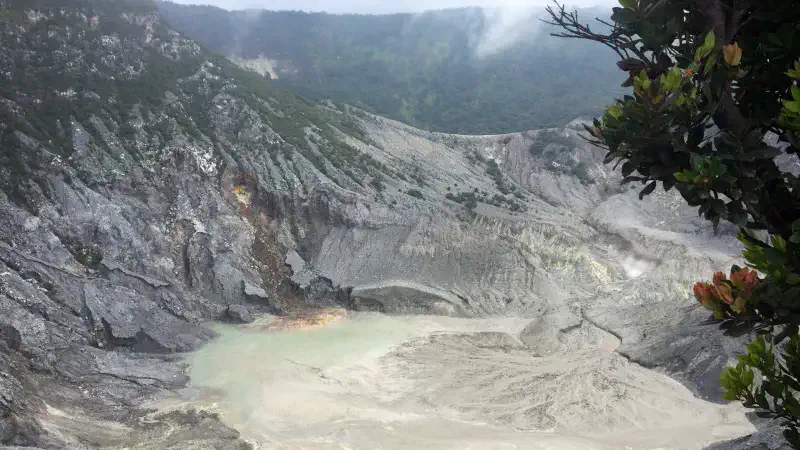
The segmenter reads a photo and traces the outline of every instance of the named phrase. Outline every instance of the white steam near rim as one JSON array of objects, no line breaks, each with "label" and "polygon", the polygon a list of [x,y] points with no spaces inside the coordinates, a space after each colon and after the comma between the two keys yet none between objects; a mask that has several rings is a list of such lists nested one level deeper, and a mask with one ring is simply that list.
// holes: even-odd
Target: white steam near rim
[{"label": "white steam near rim", "polygon": [[[509,48],[518,42],[533,38],[541,24],[539,18],[546,18],[545,6],[554,4],[550,1],[502,0],[484,0],[482,4],[487,23],[486,31],[476,40],[475,53],[478,58],[484,58]],[[559,1],[565,3],[568,10],[585,7],[596,6],[608,7],[618,2],[607,0],[575,0],[567,2]]]},{"label": "white steam near rim", "polygon": [[643,260],[638,259],[632,256],[627,256],[622,262],[622,267],[625,273],[628,278],[636,278],[645,273],[653,269],[655,265],[651,262]]},{"label": "white steam near rim", "polygon": [[542,6],[507,6],[499,8],[484,8],[487,24],[484,34],[478,38],[475,50],[477,58],[483,58],[504,50],[510,47],[535,33],[539,26],[537,17],[541,17]]}]

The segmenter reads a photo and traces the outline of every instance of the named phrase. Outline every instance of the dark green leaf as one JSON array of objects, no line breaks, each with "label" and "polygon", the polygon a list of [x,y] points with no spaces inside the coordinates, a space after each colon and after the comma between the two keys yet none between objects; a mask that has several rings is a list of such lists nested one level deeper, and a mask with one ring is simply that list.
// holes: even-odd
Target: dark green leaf
[{"label": "dark green leaf", "polygon": [[657,186],[657,182],[653,181],[640,191],[639,195],[639,199],[641,200],[646,196],[653,192]]},{"label": "dark green leaf", "polygon": [[753,130],[747,134],[743,140],[743,146],[746,150],[758,148],[763,145],[763,134],[758,130]]},{"label": "dark green leaf", "polygon": [[633,77],[628,77],[621,85],[621,87],[626,88],[633,86]]},{"label": "dark green leaf", "polygon": [[800,113],[800,102],[796,101],[794,101],[782,100],[783,104],[786,109],[792,112],[796,113]]},{"label": "dark green leaf", "polygon": [[784,254],[772,248],[764,248],[763,251],[764,255],[772,264],[779,265],[785,264],[786,258]]},{"label": "dark green leaf", "polygon": [[749,166],[745,166],[740,168],[739,169],[739,170],[742,176],[751,178],[756,176],[756,172],[754,167]]},{"label": "dark green leaf", "polygon": [[689,134],[687,141],[687,145],[691,148],[695,148],[698,147],[704,137],[705,129],[704,125],[702,123],[693,127]]},{"label": "dark green leaf", "polygon": [[632,162],[629,161],[622,165],[621,172],[623,176],[624,177],[628,177],[635,169],[636,171],[636,165]]},{"label": "dark green leaf", "polygon": [[784,153],[778,148],[769,146],[765,146],[752,150],[750,150],[742,154],[739,159],[745,161],[753,161],[765,159],[772,159]]},{"label": "dark green leaf", "polygon": [[611,17],[611,20],[625,26],[629,26],[637,20],[637,15],[633,10],[626,8],[620,8],[616,7],[618,8],[613,8],[613,13]]},{"label": "dark green leaf", "polygon": [[711,201],[711,210],[712,210],[717,214],[721,216],[727,216],[727,209],[725,204],[722,200],[716,199],[712,200]]},{"label": "dark green leaf", "polygon": [[731,337],[739,337],[747,334],[750,332],[751,328],[750,324],[743,322],[738,322],[734,320],[728,320],[719,327],[724,330],[724,335]]},{"label": "dark green leaf", "polygon": [[617,158],[621,156],[618,152],[609,152],[606,156],[604,160],[604,164],[608,164],[612,162]]},{"label": "dark green leaf", "polygon": [[764,381],[764,387],[771,396],[775,397],[779,397],[783,391],[783,384],[778,381],[773,380]]},{"label": "dark green leaf", "polygon": [[747,214],[743,213],[733,213],[729,215],[729,220],[733,223],[741,227],[745,227],[746,226],[748,222],[748,218]]}]

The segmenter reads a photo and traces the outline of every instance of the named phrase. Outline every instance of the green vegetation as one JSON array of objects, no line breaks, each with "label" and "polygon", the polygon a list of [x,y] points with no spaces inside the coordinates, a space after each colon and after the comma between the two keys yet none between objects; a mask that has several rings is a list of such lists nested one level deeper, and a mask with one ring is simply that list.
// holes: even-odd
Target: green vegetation
[{"label": "green vegetation", "polygon": [[454,195],[451,193],[447,193],[445,197],[449,200],[459,203],[463,205],[469,209],[474,210],[477,206],[477,202],[482,199],[479,194],[473,191],[467,191]]},{"label": "green vegetation", "polygon": [[[326,98],[350,104],[427,130],[475,134],[513,132],[528,129],[561,126],[577,117],[597,114],[611,101],[619,83],[619,75],[611,64],[613,53],[576,41],[560,41],[547,36],[548,27],[542,26],[511,48],[479,56],[480,37],[493,25],[482,10],[473,8],[438,11],[418,15],[398,14],[384,16],[312,14],[300,12],[231,12],[208,6],[186,6],[164,2],[157,4],[165,18],[180,31],[218,52],[248,59],[268,57],[280,77],[272,83],[311,98]],[[596,16],[605,11],[585,10],[585,14]]]},{"label": "green vegetation", "polygon": [[489,160],[487,163],[486,173],[492,177],[498,190],[505,195],[513,192],[516,190],[516,186],[507,183],[504,176],[500,170],[498,164],[493,160]]},{"label": "green vegetation", "polygon": [[[473,210],[477,207],[477,203],[480,202],[501,208],[506,208],[513,212],[524,211],[525,207],[514,199],[501,194],[496,194],[490,198],[485,192],[480,192],[476,187],[474,190],[461,192],[457,194],[447,193],[445,197],[447,199],[461,204],[467,208]],[[524,199],[524,195],[516,191],[514,196],[518,199]]]},{"label": "green vegetation", "polygon": [[79,263],[88,268],[94,269],[98,269],[103,258],[102,252],[97,245],[86,245],[81,243],[78,239],[67,236],[61,237],[61,241],[68,250]]},{"label": "green vegetation", "polygon": [[418,190],[414,189],[411,189],[407,191],[407,193],[408,195],[414,197],[418,199],[424,200],[424,197],[422,193]]},{"label": "green vegetation", "polygon": [[[784,436],[796,447],[800,447],[800,241],[800,178],[780,169],[775,158],[784,154],[797,155],[800,150],[800,10],[799,2],[668,2],[653,0],[620,0],[622,7],[614,8],[611,20],[617,25],[610,34],[596,34],[560,5],[548,8],[552,24],[561,27],[563,35],[602,42],[620,55],[618,67],[630,74],[626,83],[634,92],[616,101],[592,127],[586,127],[594,142],[608,149],[607,161],[620,163],[625,182],[642,182],[641,198],[653,192],[659,183],[667,190],[676,188],[689,205],[699,207],[699,213],[716,226],[723,219],[738,225],[748,267],[733,266],[729,273],[717,272],[711,281],[693,285],[697,300],[710,311],[726,333],[738,336],[752,331],[759,335],[738,358],[738,364],[725,370],[720,378],[727,400],[741,400],[746,407],[757,409],[760,416],[778,419],[786,426]],[[767,132],[777,136],[777,143],[767,137]]]},{"label": "green vegetation", "polygon": [[386,189],[380,177],[374,177],[370,183],[370,185],[380,192]]},{"label": "green vegetation", "polygon": [[14,20],[16,16],[13,12],[5,8],[1,7],[0,8],[0,21],[7,21]]},{"label": "green vegetation", "polygon": [[503,185],[503,176],[497,164],[494,160],[490,160],[487,162],[486,173],[494,179],[499,188],[499,186]]}]

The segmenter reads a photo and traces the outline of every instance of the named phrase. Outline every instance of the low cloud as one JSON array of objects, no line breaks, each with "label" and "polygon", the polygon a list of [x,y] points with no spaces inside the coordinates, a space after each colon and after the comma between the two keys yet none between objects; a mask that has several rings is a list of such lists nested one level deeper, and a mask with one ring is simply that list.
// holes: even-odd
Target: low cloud
[{"label": "low cloud", "polygon": [[[383,0],[173,0],[185,4],[211,4],[228,9],[252,9],[322,11],[333,13],[349,13],[380,14],[404,12],[420,12],[428,10],[476,6],[501,9],[540,8],[551,3],[546,0],[402,0],[391,1]],[[616,0],[572,0],[569,4],[578,7],[597,5],[609,6],[613,4],[617,4]]]},{"label": "low cloud", "polygon": [[[533,2],[521,0],[486,0],[483,6],[487,22],[487,26],[483,34],[476,39],[476,57],[483,58],[504,50],[521,41],[533,39],[542,24],[539,19],[546,17],[545,6],[553,3],[548,1],[540,2]],[[601,0],[580,0],[567,3],[567,9],[573,9],[597,6],[608,10],[610,15],[611,5],[617,5],[617,1]],[[588,16],[583,20],[590,20]]]},{"label": "low cloud", "polygon": [[[326,12],[334,14],[355,13],[366,14],[413,13],[433,10],[479,6],[483,9],[487,23],[482,33],[471,36],[470,44],[475,50],[476,57],[483,58],[504,50],[523,40],[530,38],[536,33],[540,24],[538,18],[543,16],[545,6],[553,3],[549,0],[398,0],[394,1],[380,0],[171,0],[180,3],[188,4],[205,3],[228,9],[300,10],[308,12]],[[578,8],[592,6],[610,7],[617,4],[617,0],[573,0],[567,2],[570,8]]]},{"label": "low cloud", "polygon": [[541,7],[525,6],[513,6],[483,9],[487,23],[486,31],[477,39],[475,50],[477,57],[483,58],[506,49],[536,33],[539,26],[538,18],[541,14]]}]

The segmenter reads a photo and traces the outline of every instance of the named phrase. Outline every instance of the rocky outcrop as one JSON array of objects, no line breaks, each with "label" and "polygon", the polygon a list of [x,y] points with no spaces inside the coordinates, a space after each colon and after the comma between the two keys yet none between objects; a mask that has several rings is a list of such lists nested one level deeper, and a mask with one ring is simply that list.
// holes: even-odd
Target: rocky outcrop
[{"label": "rocky outcrop", "polygon": [[119,347],[128,347],[135,351],[152,353],[163,352],[180,352],[194,349],[213,336],[211,332],[184,321],[162,310],[153,302],[134,291],[124,287],[109,285],[97,285],[87,284],[84,291],[84,299],[95,334],[102,337],[98,344],[102,346]]},{"label": "rocky outcrop", "polygon": [[783,436],[782,428],[778,426],[765,431],[756,433],[734,440],[720,443],[707,447],[707,450],[788,450],[793,448],[786,440]]},{"label": "rocky outcrop", "polygon": [[226,317],[223,318],[231,321],[235,323],[250,323],[254,320],[252,316],[247,308],[241,305],[232,305],[227,308],[226,313]]},{"label": "rocky outcrop", "polygon": [[[25,383],[31,377],[26,369],[27,361],[15,348],[11,348],[4,342],[0,342],[0,442],[10,445],[31,446],[38,442],[34,437],[43,432],[41,426],[36,420],[34,415],[36,408],[35,398],[30,385]],[[14,334],[9,325],[3,325],[5,335]]]},{"label": "rocky outcrop", "polygon": [[463,300],[448,292],[429,287],[408,282],[396,281],[390,281],[380,284],[359,286],[351,292],[348,307],[357,310],[370,310],[393,314],[428,314],[464,317],[470,315],[467,303]]}]

